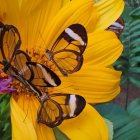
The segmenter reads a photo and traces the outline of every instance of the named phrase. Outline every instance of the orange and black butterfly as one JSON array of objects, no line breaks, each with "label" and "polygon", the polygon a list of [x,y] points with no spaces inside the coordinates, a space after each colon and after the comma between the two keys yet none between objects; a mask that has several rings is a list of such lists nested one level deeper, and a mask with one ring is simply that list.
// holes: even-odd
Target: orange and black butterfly
[{"label": "orange and black butterfly", "polygon": [[55,65],[64,76],[66,76],[69,74],[71,74],[78,71],[81,67],[83,63],[83,52],[85,51],[87,44],[87,33],[85,28],[80,24],[72,24],[63,31],[56,40],[51,49],[47,49],[46,51],[48,59],[54,63]]},{"label": "orange and black butterfly", "polygon": [[30,56],[29,58],[28,54],[21,50],[19,50],[21,44],[21,40],[20,35],[17,28],[12,25],[5,25],[2,23],[0,23],[0,63],[3,67],[3,71],[8,75],[14,79],[17,80],[28,89],[28,91],[38,97],[38,99],[40,103],[40,107],[38,111],[37,118],[37,122],[45,124],[50,127],[54,127],[62,123],[63,120],[68,119],[75,117],[81,113],[84,108],[86,103],[84,98],[82,96],[74,94],[60,93],[48,94],[47,89],[50,87],[55,87],[60,85],[61,81],[57,75],[51,70],[48,67],[36,62],[32,62]]},{"label": "orange and black butterfly", "polygon": [[114,23],[107,28],[107,30],[114,31],[112,32],[116,33],[116,34],[119,38],[122,32],[123,32],[124,26],[124,21],[122,17],[119,17]]}]

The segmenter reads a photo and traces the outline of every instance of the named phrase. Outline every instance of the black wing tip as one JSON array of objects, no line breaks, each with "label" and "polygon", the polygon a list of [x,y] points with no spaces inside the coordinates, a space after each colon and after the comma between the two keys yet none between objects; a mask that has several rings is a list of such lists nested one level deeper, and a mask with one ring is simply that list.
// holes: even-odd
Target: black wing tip
[{"label": "black wing tip", "polygon": [[81,104],[83,108],[85,107],[86,103],[86,102],[85,98],[80,95],[76,95],[77,99],[78,99],[77,102]]},{"label": "black wing tip", "polygon": [[76,99],[76,108],[74,112],[74,116],[67,116],[67,120],[68,119],[76,117],[82,112],[86,105],[86,101],[85,98],[79,95],[74,94],[68,94],[67,98],[66,99],[66,104],[68,104],[70,99],[70,97],[71,95],[75,95]]},{"label": "black wing tip", "polygon": [[76,95],[77,101],[76,100],[77,107],[74,113],[76,114],[74,117],[78,116],[80,113],[81,115],[81,113],[85,107],[86,106],[86,102],[85,98],[79,95]]},{"label": "black wing tip", "polygon": [[45,65],[42,64],[37,62],[30,61],[30,62],[25,63],[30,66],[32,65],[37,66],[38,63],[40,65],[48,71],[53,79],[55,80],[56,86],[54,86],[48,83],[46,84],[49,84],[50,87],[55,87],[60,85],[61,83],[61,81],[57,74]]},{"label": "black wing tip", "polygon": [[19,50],[16,50],[16,55],[21,54],[22,54],[27,58],[27,62],[30,61],[31,61],[31,59],[29,55],[25,52],[21,50],[17,49]]}]

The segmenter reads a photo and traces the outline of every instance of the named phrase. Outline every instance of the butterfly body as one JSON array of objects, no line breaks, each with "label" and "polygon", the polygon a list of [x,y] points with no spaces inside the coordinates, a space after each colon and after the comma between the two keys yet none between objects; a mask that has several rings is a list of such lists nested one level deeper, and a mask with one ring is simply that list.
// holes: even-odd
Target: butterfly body
[{"label": "butterfly body", "polygon": [[48,50],[46,50],[46,51],[48,58],[49,61],[52,61],[52,56],[50,51]]}]

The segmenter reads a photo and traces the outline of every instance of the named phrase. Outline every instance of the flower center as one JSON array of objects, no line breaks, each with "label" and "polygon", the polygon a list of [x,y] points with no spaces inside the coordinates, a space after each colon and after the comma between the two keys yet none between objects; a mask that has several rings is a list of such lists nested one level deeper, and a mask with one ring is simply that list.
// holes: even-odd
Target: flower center
[{"label": "flower center", "polygon": [[56,68],[53,62],[50,61],[47,55],[48,54],[41,53],[41,51],[36,51],[36,50],[32,48],[33,49],[27,50],[26,49],[26,53],[31,57],[31,61],[40,63],[46,66],[52,70],[55,71],[55,67]]},{"label": "flower center", "polygon": [[30,91],[29,90],[29,89],[24,86],[26,85],[24,85],[19,81],[15,79],[14,80],[10,85],[12,88],[16,89],[16,93],[19,94],[23,93],[31,95],[32,94],[34,94]]}]

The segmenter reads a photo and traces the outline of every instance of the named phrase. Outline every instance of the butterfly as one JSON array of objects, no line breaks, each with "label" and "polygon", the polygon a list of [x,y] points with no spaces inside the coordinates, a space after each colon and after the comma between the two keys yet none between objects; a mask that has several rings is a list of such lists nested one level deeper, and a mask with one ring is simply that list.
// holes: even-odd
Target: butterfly
[{"label": "butterfly", "polygon": [[72,24],[63,31],[56,40],[51,48],[46,50],[47,57],[49,61],[53,62],[55,65],[64,76],[68,76],[66,75],[71,74],[75,72],[76,72],[81,69],[83,62],[83,52],[85,51],[87,44],[88,41],[86,29],[80,24]]},{"label": "butterfly", "polygon": [[124,26],[124,19],[123,21],[122,17],[119,17],[112,25],[107,28],[107,30],[110,30],[114,32],[114,34],[115,32],[117,36],[120,37],[121,33],[123,32]]},{"label": "butterfly", "polygon": [[20,51],[21,39],[18,29],[15,26],[11,25],[4,25],[4,24],[0,22],[0,63],[3,67],[3,71],[10,77],[18,81],[24,85],[28,91],[29,92],[37,97],[40,103],[40,107],[39,107],[37,115],[37,119],[38,123],[42,123],[50,127],[55,127],[62,123],[65,119],[68,119],[73,118],[79,115],[85,107],[86,103],[85,99],[81,96],[80,95],[63,93],[58,93],[48,94],[48,88],[51,87],[55,87],[60,85],[61,81],[59,77],[50,69],[46,66],[42,64],[35,62],[31,61],[31,59],[28,54],[21,50]]}]

